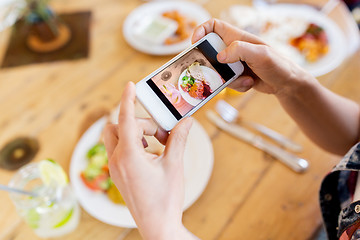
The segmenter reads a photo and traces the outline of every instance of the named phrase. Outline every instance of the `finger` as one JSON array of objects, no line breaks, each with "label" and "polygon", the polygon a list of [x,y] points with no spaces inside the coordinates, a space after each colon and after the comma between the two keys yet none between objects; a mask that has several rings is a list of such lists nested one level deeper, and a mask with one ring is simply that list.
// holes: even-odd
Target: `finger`
[{"label": "finger", "polygon": [[256,44],[264,44],[264,43],[261,39],[254,35],[233,26],[223,21],[213,18],[202,24],[195,29],[192,38],[192,42],[194,43],[199,40],[206,35],[212,32],[216,33],[222,38],[226,45],[230,45],[233,41],[238,40]]},{"label": "finger", "polygon": [[120,121],[135,122],[135,86],[133,82],[128,82],[126,86],[121,99],[119,115],[119,124],[120,122]]},{"label": "finger", "polygon": [[262,61],[267,57],[268,53],[268,48],[266,45],[262,45],[254,44],[242,41],[234,41],[226,48],[217,55],[217,58],[219,62],[224,63],[233,63],[239,61],[245,61],[250,68],[255,64],[259,62],[260,59]]},{"label": "finger", "polygon": [[252,88],[254,86],[255,82],[255,81],[252,77],[248,76],[240,76],[240,77],[229,84],[229,87],[237,91],[241,92],[245,92]]},{"label": "finger", "polygon": [[141,138],[138,138],[137,133],[138,131],[135,118],[135,87],[134,83],[130,82],[127,84],[121,99],[121,103],[118,121],[118,136],[120,145],[126,149],[131,149],[141,146],[142,148]]},{"label": "finger", "polygon": [[165,145],[169,134],[164,130],[158,127],[158,126],[152,119],[138,118],[136,120],[138,125],[142,130],[141,134],[148,136],[154,136],[161,144]]},{"label": "finger", "polygon": [[148,146],[148,144],[145,138],[143,136],[142,138],[142,143],[144,148],[147,148]]},{"label": "finger", "polygon": [[107,152],[108,158],[109,159],[111,159],[111,157],[116,147],[118,142],[117,131],[117,126],[113,124],[109,124],[105,126],[104,131],[104,144]]},{"label": "finger", "polygon": [[165,164],[172,166],[180,160],[182,160],[186,142],[189,131],[192,125],[192,119],[190,118],[186,118],[182,120],[181,120],[170,133],[168,141],[165,148],[164,154]]},{"label": "finger", "polygon": [[247,63],[243,61],[242,63],[244,67],[244,72],[243,70],[242,76],[249,76],[253,78],[253,79],[257,79],[259,78],[247,64]]},{"label": "finger", "polygon": [[170,134],[166,131],[160,128],[158,128],[156,134],[154,135],[157,140],[162,144],[165,145],[167,142],[169,135]]}]

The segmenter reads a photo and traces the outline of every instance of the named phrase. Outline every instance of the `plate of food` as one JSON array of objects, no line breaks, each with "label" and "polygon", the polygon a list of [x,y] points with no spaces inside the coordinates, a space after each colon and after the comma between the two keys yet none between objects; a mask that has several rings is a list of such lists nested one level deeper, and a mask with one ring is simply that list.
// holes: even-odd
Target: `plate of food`
[{"label": "plate of food", "polygon": [[220,75],[212,69],[206,66],[202,66],[199,62],[194,62],[187,68],[182,72],[179,78],[178,83],[178,88],[180,93],[184,100],[193,106],[195,106],[201,102],[201,101],[207,97],[219,87],[224,83]]},{"label": "plate of food", "polygon": [[124,37],[128,44],[139,51],[154,55],[170,55],[179,53],[191,45],[191,36],[196,26],[211,18],[210,14],[203,8],[199,5],[191,2],[183,1],[160,1],[158,2],[152,2],[143,4],[132,11],[124,21],[123,30]]},{"label": "plate of food", "polygon": [[[130,228],[136,228],[136,224],[117,189],[110,178],[107,162],[108,161],[104,145],[101,139],[103,129],[109,120],[105,117],[103,117],[90,126],[77,143],[71,158],[70,169],[70,178],[72,186],[80,204],[87,212],[95,218],[105,223],[116,226]],[[212,172],[214,156],[212,144],[206,132],[198,122],[194,121],[193,125],[190,131],[184,155],[185,191],[184,210],[191,206],[200,196],[205,189]],[[145,137],[149,145],[147,151],[157,154],[161,154],[164,148],[159,142],[152,137]],[[136,110],[138,117],[144,117],[148,116],[140,105],[137,104]],[[116,112],[112,115],[117,116]]]},{"label": "plate of food", "polygon": [[326,15],[310,6],[298,4],[276,4],[263,8],[257,8],[240,5],[236,5],[232,6],[223,12],[221,18],[241,28],[259,36],[267,43],[285,56],[291,59],[315,76],[321,76],[333,70],[342,63],[348,51],[344,35],[336,23]]}]

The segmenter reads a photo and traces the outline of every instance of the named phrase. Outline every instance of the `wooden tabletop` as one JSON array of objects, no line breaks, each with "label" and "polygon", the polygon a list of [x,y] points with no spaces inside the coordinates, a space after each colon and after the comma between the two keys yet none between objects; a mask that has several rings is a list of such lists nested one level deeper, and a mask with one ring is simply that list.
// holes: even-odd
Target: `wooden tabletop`
[{"label": "wooden tabletop", "polygon": [[[274,96],[252,92],[241,95],[232,95],[222,94],[216,98],[225,98],[240,110],[245,119],[261,123],[289,137],[303,146],[304,150],[299,156],[310,161],[310,168],[305,174],[298,174],[290,170],[278,161],[249,145],[221,131],[206,119],[205,114],[206,110],[214,108],[215,99],[211,101],[194,115],[207,131],[213,143],[215,159],[213,172],[207,187],[201,196],[184,214],[183,220],[186,227],[201,239],[310,239],[320,226],[322,221],[318,201],[318,191],[322,179],[341,158],[325,152],[308,140],[280,106]],[[171,56],[162,57],[150,56],[134,50],[126,43],[122,34],[122,25],[127,15],[144,1],[138,0],[56,0],[51,3],[57,12],[71,12],[90,9],[92,13],[90,57],[82,60],[30,65],[0,70],[0,147],[11,139],[20,136],[34,136],[40,141],[40,150],[34,161],[50,157],[56,160],[68,171],[71,155],[81,135],[93,122],[118,104],[126,82],[131,81],[138,81],[167,61]],[[360,52],[358,51],[334,71],[318,78],[323,85],[340,94],[359,102],[360,98]],[[81,221],[77,230],[61,239],[141,239],[138,230],[111,226],[97,220],[83,210],[81,214]],[[19,217],[7,193],[0,191],[0,239],[39,239],[32,230]],[[252,1],[224,0],[198,1],[212,16],[219,17],[222,10],[236,3],[250,4]],[[4,56],[10,29],[0,33],[0,57]],[[14,172],[0,169],[0,183],[7,184]]]}]

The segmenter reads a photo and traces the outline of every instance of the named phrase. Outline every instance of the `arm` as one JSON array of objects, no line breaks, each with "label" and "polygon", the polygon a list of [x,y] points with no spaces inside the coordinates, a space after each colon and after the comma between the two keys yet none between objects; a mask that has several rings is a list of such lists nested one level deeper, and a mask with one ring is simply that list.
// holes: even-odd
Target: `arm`
[{"label": "arm", "polygon": [[[174,128],[170,134],[161,130],[149,119],[136,119],[134,107],[135,95],[135,88],[134,84],[130,82],[127,86],[122,97],[118,125],[108,125],[105,130],[105,145],[108,153],[110,176],[121,193],[137,225],[140,232],[144,239],[198,239],[182,225],[182,214],[184,193],[183,164],[183,154],[188,133],[192,123],[192,120],[188,118],[183,120]],[[154,136],[162,143],[166,143],[165,152],[160,156],[145,152],[143,135],[149,135]]]},{"label": "arm", "polygon": [[352,101],[336,94],[327,89],[315,80],[309,81],[305,79],[296,85],[289,91],[276,95],[281,104],[290,116],[294,119],[305,134],[317,144],[324,149],[335,154],[344,155],[359,139],[359,126],[360,114],[359,105]]},{"label": "arm", "polygon": [[231,84],[231,87],[240,91],[245,91],[252,88],[265,93],[274,94],[287,112],[292,117],[307,136],[321,147],[328,151],[338,154],[344,154],[353,145],[359,140],[360,128],[360,110],[357,104],[330,91],[324,87],[312,76],[297,65],[276,53],[274,50],[263,42],[257,37],[233,27],[227,23],[214,19],[212,19],[198,27],[195,31],[192,40],[195,42],[208,33],[215,32],[220,35],[228,47],[223,51],[218,54],[218,61],[225,63],[229,63],[241,60],[246,62],[252,72],[251,74],[245,74]]}]

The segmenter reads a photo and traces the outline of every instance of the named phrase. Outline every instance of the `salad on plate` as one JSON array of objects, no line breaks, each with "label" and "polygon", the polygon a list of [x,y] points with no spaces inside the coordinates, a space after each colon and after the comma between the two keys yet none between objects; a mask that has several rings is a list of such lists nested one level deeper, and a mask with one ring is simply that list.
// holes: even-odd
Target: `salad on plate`
[{"label": "salad on plate", "polygon": [[181,83],[180,86],[183,91],[186,92],[193,98],[201,100],[206,98],[207,97],[213,92],[211,88],[209,83],[207,82],[203,73],[201,69],[201,66],[199,62],[194,62],[186,69],[185,76],[181,79]]},{"label": "salad on plate", "polygon": [[113,203],[125,205],[125,203],[120,193],[110,177],[108,163],[108,159],[104,143],[97,143],[87,152],[86,157],[88,161],[88,165],[80,174],[81,179],[88,189],[97,192],[102,192],[108,196],[108,197]]}]

